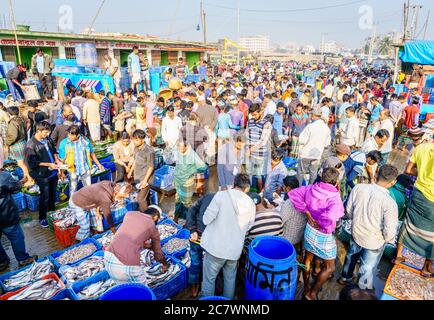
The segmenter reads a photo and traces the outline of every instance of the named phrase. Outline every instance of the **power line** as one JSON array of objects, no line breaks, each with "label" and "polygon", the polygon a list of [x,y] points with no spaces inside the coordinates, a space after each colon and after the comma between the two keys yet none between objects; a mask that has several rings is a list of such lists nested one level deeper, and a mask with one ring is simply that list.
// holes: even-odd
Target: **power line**
[{"label": "power line", "polygon": [[[240,11],[247,12],[273,13],[283,13],[294,12],[313,11],[341,7],[350,6],[354,4],[365,2],[368,0],[359,0],[350,2],[347,3],[323,6],[309,8],[291,9],[240,9]],[[213,7],[237,11],[239,9],[236,7],[231,7],[218,5],[207,2],[206,3],[207,5]]]}]

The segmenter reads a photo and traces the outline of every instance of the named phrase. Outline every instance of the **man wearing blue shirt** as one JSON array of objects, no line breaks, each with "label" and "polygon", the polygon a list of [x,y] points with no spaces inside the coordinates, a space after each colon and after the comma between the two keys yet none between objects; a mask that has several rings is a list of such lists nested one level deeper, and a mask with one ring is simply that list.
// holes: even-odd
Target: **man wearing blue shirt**
[{"label": "man wearing blue shirt", "polygon": [[136,92],[138,95],[139,89],[139,84],[141,81],[141,72],[140,59],[138,54],[140,49],[136,46],[133,47],[133,51],[128,57],[128,71],[131,78],[132,79],[131,84],[131,89],[132,89],[136,88]]}]

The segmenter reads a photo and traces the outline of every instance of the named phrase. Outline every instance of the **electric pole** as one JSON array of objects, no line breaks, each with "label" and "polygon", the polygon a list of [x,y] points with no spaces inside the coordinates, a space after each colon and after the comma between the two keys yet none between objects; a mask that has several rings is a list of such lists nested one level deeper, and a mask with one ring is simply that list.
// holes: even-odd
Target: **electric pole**
[{"label": "electric pole", "polygon": [[16,24],[15,17],[14,13],[13,8],[12,0],[9,0],[9,4],[11,17],[12,25],[13,26],[15,39],[17,51],[18,57],[18,63],[20,64],[22,63],[21,58],[20,50],[18,40]]},{"label": "electric pole", "polygon": [[430,13],[430,9],[428,12],[427,19],[425,23],[425,27],[423,39],[425,40],[426,38],[427,28],[429,24]]},{"label": "electric pole", "polygon": [[374,24],[373,33],[371,37],[369,52],[368,59],[368,63],[371,63],[372,61],[373,50],[375,45],[376,35],[376,27]]},{"label": "electric pole", "polygon": [[203,0],[201,0],[200,6],[201,10],[201,18],[203,33],[203,40],[204,44],[207,44],[206,20],[206,15],[203,4]]},{"label": "electric pole", "polygon": [[[240,0],[238,0],[237,15],[237,32],[238,38],[237,43],[238,41],[238,46],[240,45]],[[237,47],[237,64],[239,67],[240,63],[240,51],[239,47]]]}]

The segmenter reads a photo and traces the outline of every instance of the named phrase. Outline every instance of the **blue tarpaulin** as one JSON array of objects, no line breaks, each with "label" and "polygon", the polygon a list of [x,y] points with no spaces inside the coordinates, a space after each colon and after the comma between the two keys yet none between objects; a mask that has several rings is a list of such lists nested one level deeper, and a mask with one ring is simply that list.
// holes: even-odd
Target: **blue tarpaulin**
[{"label": "blue tarpaulin", "polygon": [[404,52],[400,54],[400,58],[403,62],[420,64],[425,65],[434,65],[434,41],[411,41],[404,44]]}]

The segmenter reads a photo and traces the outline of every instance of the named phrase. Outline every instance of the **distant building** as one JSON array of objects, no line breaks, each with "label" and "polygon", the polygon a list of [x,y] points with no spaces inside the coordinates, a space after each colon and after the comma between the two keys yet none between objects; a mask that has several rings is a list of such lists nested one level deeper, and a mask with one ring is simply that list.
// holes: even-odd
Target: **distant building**
[{"label": "distant building", "polygon": [[300,48],[302,49],[300,51],[303,53],[310,54],[315,52],[316,50],[314,46],[310,45],[306,45]]},{"label": "distant building", "polygon": [[269,38],[268,36],[262,36],[260,35],[256,36],[240,37],[240,46],[241,46],[247,49],[247,51],[252,52],[259,52],[268,51],[270,47],[270,43]]},{"label": "distant building", "polygon": [[318,50],[322,53],[329,54],[337,54],[341,53],[343,49],[344,49],[342,45],[338,44],[336,41],[333,41],[329,42],[324,42],[320,44],[320,50]]}]

